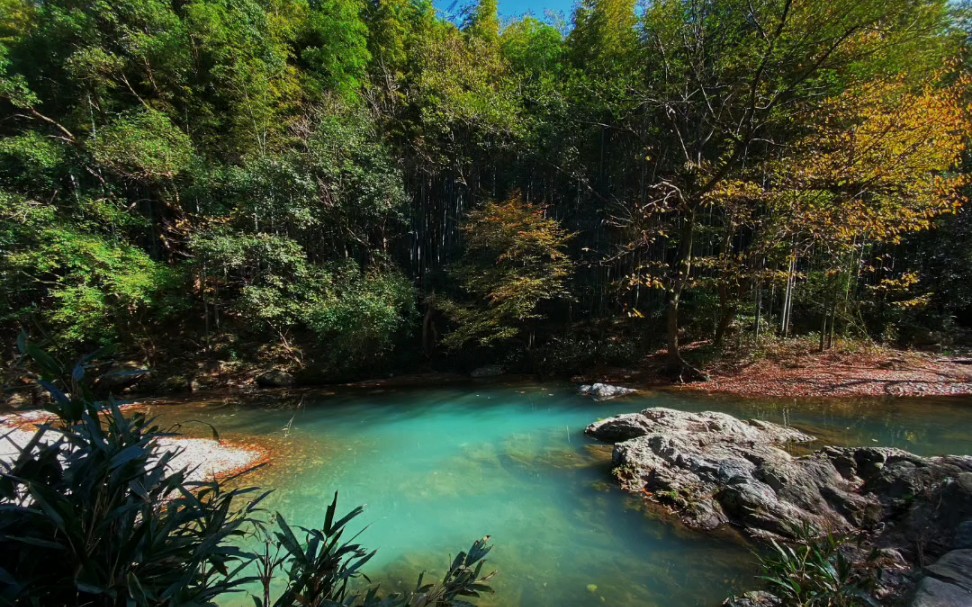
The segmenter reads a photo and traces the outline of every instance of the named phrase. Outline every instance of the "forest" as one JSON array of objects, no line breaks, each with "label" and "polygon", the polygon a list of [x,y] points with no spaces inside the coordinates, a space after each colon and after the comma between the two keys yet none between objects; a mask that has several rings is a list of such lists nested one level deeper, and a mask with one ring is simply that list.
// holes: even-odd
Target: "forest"
[{"label": "forest", "polygon": [[901,347],[954,348],[967,342],[972,321],[972,219],[963,204],[969,191],[969,14],[963,4],[934,0],[582,0],[571,16],[500,20],[497,0],[478,0],[457,21],[441,18],[428,0],[0,0],[0,340],[9,359],[21,334],[62,355],[111,347],[119,356],[181,379],[210,362],[289,370],[308,382],[339,380],[422,366],[464,368],[489,363],[541,373],[572,373],[596,363],[621,364],[662,349],[675,376],[694,373],[682,350],[696,341],[718,350],[789,336],[811,336],[823,350],[845,336]]}]

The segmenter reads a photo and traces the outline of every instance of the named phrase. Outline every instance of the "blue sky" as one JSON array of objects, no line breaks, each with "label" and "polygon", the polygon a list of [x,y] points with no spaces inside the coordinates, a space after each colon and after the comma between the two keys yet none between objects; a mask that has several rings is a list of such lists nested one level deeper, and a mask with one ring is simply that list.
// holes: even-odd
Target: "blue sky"
[{"label": "blue sky", "polygon": [[[547,11],[560,12],[569,21],[574,5],[576,0],[499,0],[499,8],[502,20],[508,20],[529,13],[538,18],[543,19]],[[471,4],[470,0],[434,0],[435,6],[441,15],[455,19],[456,15],[461,14],[463,8]]]}]

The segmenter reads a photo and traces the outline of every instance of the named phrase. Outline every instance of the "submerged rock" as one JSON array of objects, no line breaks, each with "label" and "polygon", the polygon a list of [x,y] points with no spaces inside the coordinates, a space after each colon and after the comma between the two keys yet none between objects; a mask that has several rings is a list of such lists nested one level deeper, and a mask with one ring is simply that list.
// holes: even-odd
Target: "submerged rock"
[{"label": "submerged rock", "polygon": [[605,400],[617,397],[631,394],[637,392],[637,390],[629,388],[602,383],[595,383],[590,385],[581,385],[578,390],[580,395],[591,396],[598,400]]}]

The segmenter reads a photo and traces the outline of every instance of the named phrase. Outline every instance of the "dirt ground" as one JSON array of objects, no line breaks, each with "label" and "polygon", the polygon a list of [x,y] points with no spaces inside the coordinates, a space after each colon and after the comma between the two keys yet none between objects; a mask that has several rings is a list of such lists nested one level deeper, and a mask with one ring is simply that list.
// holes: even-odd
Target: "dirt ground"
[{"label": "dirt ground", "polygon": [[740,396],[797,397],[845,397],[862,396],[875,397],[888,396],[903,397],[972,395],[972,360],[922,353],[874,348],[851,351],[836,351],[816,352],[796,349],[771,356],[715,366],[709,370],[710,381],[685,384],[682,389],[735,394]]}]

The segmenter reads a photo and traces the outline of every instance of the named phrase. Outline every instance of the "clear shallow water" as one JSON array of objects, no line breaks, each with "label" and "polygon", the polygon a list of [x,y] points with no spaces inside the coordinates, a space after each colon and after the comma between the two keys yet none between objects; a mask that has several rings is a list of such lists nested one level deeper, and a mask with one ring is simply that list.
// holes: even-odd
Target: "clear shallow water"
[{"label": "clear shallow water", "polygon": [[[731,590],[752,587],[753,562],[747,548],[735,542],[700,536],[647,516],[637,501],[616,489],[610,475],[610,448],[585,438],[583,428],[593,420],[654,405],[697,411],[714,410],[790,424],[822,437],[821,443],[898,446],[921,454],[972,453],[972,401],[761,401],[665,392],[601,404],[575,395],[571,386],[530,384],[502,386],[482,384],[406,390],[352,390],[246,402],[195,403],[153,407],[152,413],[168,423],[194,419],[212,423],[225,437],[269,441],[280,450],[273,464],[247,480],[275,490],[265,506],[283,513],[293,525],[317,525],[335,489],[340,491],[342,510],[365,503],[363,544],[380,550],[367,568],[370,576],[387,588],[409,587],[422,569],[436,576],[446,569],[449,556],[487,533],[494,538],[490,566],[500,572],[493,584],[497,594],[480,604],[511,606],[586,606],[718,605]],[[202,428],[187,423],[182,429]]]}]

